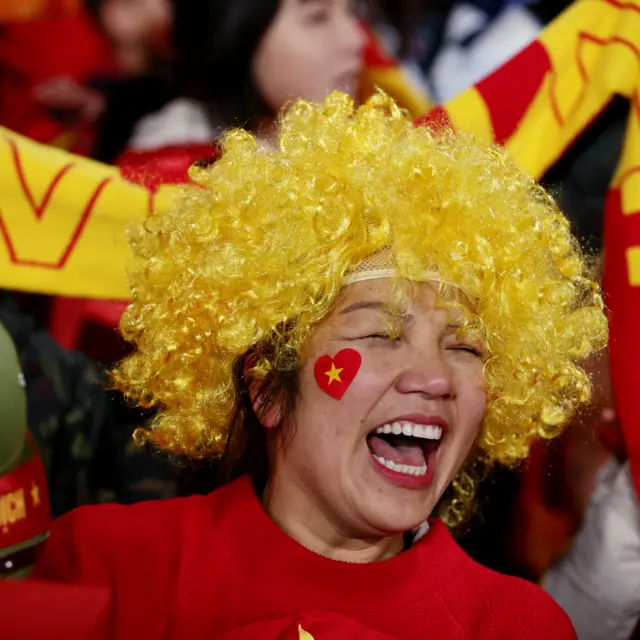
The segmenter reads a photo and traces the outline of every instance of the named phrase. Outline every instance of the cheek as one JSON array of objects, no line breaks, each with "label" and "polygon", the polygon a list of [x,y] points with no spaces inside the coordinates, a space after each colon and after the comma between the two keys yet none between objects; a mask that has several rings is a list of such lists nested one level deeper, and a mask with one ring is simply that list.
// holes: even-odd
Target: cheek
[{"label": "cheek", "polygon": [[305,467],[326,468],[338,464],[341,458],[340,453],[346,454],[350,451],[349,434],[356,432],[354,421],[358,419],[354,414],[352,386],[339,401],[331,397],[320,388],[315,378],[313,368],[314,363],[310,362],[301,372],[300,379],[299,396],[294,415],[295,426],[294,435],[287,450],[289,456],[294,455]]},{"label": "cheek", "polygon": [[146,30],[146,27],[138,11],[126,7],[119,3],[116,3],[112,5],[108,5],[103,13],[103,27],[111,39],[118,43],[129,43],[134,42],[142,38]]},{"label": "cheek", "polygon": [[392,369],[391,363],[385,364],[377,361],[374,357],[363,354],[362,366],[356,378],[353,383],[352,398],[354,403],[364,407],[368,410],[382,397],[392,383],[393,376],[389,376]]},{"label": "cheek", "polygon": [[261,94],[272,110],[277,111],[289,100],[300,98],[308,100],[316,100],[324,98],[328,90],[331,89],[329,76],[331,75],[330,55],[324,53],[324,47],[314,41],[304,37],[304,33],[285,34],[279,29],[268,34],[256,53],[253,64],[254,79]]},{"label": "cheek", "polygon": [[457,386],[458,392],[458,417],[469,439],[475,439],[478,432],[486,410],[486,391],[481,367],[470,371],[466,370],[460,372]]}]

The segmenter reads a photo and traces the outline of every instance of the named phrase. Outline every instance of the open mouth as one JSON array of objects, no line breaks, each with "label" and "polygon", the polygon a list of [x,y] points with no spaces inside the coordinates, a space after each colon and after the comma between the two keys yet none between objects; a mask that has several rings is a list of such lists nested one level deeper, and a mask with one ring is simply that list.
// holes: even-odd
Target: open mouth
[{"label": "open mouth", "polygon": [[417,477],[426,476],[435,459],[435,455],[440,445],[443,434],[443,426],[435,424],[429,425],[418,424],[410,421],[401,420],[383,424],[371,432],[367,437],[367,443],[374,459],[382,466],[394,472]]}]

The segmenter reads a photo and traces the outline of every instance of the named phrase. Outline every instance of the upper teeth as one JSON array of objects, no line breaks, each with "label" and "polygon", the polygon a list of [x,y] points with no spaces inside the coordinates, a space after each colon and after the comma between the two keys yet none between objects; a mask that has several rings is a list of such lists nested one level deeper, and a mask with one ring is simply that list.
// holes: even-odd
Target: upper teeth
[{"label": "upper teeth", "polygon": [[421,425],[406,421],[398,421],[385,424],[376,429],[374,433],[379,433],[410,436],[433,440],[440,440],[442,435],[442,427],[435,425]]}]

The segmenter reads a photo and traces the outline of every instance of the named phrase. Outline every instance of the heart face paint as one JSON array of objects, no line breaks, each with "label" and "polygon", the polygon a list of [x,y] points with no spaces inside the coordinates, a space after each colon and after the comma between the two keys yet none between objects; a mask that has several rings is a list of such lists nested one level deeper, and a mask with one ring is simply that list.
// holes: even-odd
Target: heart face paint
[{"label": "heart face paint", "polygon": [[319,387],[326,393],[337,400],[341,399],[355,377],[360,368],[362,359],[360,353],[353,349],[343,349],[332,358],[328,355],[321,356],[316,362],[314,368],[314,376]]}]

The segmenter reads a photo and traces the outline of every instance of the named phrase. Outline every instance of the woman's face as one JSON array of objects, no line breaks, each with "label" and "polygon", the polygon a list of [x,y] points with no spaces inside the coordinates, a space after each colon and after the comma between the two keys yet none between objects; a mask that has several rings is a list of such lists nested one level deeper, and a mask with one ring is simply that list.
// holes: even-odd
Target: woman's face
[{"label": "woman's face", "polygon": [[148,45],[167,33],[171,26],[172,14],[171,4],[169,0],[104,0],[100,6],[99,16],[103,29],[116,45],[125,46],[139,46]]},{"label": "woman's face", "polygon": [[253,73],[259,91],[271,109],[276,113],[288,101],[299,98],[314,101],[321,100],[334,90],[341,90],[355,96],[362,60],[364,36],[348,0],[282,0],[277,14],[258,47],[253,60]]},{"label": "woman's face", "polygon": [[[300,392],[290,429],[282,429],[283,446],[275,448],[270,465],[279,485],[297,487],[335,528],[347,535],[389,536],[416,527],[428,517],[442,494],[467,457],[477,435],[485,407],[482,346],[465,342],[456,333],[456,312],[434,307],[435,293],[430,284],[416,285],[413,300],[394,312],[390,309],[393,293],[391,281],[382,279],[348,285],[336,310],[317,329],[306,348],[300,374]],[[342,350],[355,350],[362,361],[357,369],[358,356]]]}]

